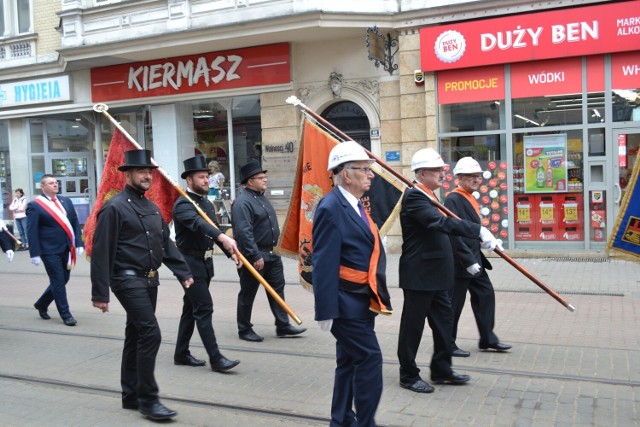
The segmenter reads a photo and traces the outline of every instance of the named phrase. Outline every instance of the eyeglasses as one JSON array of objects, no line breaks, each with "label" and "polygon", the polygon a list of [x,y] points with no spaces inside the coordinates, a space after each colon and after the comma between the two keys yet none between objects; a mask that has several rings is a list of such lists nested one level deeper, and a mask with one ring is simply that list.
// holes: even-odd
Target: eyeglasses
[{"label": "eyeglasses", "polygon": [[267,180],[267,176],[265,175],[266,176],[254,177],[249,178],[252,180]]},{"label": "eyeglasses", "polygon": [[481,180],[483,179],[482,175],[461,175],[461,177],[470,179],[471,180]]},{"label": "eyeglasses", "polygon": [[365,173],[366,174],[373,173],[373,170],[369,167],[348,167],[348,169],[355,170],[359,170]]}]

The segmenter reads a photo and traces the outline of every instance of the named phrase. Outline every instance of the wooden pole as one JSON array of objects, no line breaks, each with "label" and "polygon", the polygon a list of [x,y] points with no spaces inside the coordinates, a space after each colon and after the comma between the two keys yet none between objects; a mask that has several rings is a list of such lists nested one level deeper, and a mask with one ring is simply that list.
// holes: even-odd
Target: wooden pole
[{"label": "wooden pole", "polygon": [[[565,307],[571,312],[575,311],[575,307],[567,301],[555,291],[538,279],[503,251],[495,247],[494,251],[501,257]],[[345,141],[353,141],[353,139],[302,103],[297,97],[292,96],[287,98],[286,102],[293,105],[298,106],[332,132],[341,138]],[[413,182],[405,177],[368,150],[365,149],[370,158],[374,159],[383,168],[405,184],[410,187],[414,187],[421,191]],[[451,217],[461,219],[437,200],[433,198],[425,192],[423,192],[430,200],[434,205]]]},{"label": "wooden pole", "polygon": [[[245,257],[238,251],[234,253],[242,263],[260,283],[274,299],[287,313],[295,322],[299,326],[302,322],[296,314],[286,303]],[[191,202],[200,216],[211,225],[218,228],[211,218],[193,201],[179,184],[173,180],[171,176],[151,157],[152,164],[158,167],[158,170],[181,195]],[[97,104],[93,106],[94,111],[102,114],[110,120],[137,149],[143,149],[128,132],[107,112],[108,108],[107,104]]]}]

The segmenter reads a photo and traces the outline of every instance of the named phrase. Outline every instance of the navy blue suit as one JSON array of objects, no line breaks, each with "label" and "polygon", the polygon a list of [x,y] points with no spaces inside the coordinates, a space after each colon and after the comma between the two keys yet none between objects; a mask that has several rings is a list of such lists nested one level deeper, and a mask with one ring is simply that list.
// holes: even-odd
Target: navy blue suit
[{"label": "navy blue suit", "polygon": [[35,201],[29,202],[27,206],[27,230],[30,258],[40,257],[46,270],[50,283],[35,305],[37,309],[46,311],[51,302],[55,301],[60,316],[64,319],[72,317],[70,311],[65,287],[70,277],[70,271],[67,267],[68,258],[73,244],[76,248],[84,246],[81,236],[81,232],[76,211],[71,200],[62,196],[55,196],[64,208],[75,235],[75,242],[71,242],[67,234],[54,217]]},{"label": "navy blue suit", "polygon": [[[351,292],[341,289],[339,275],[340,265],[367,272],[374,245],[374,235],[337,187],[325,196],[319,203],[314,217],[313,230],[312,278],[314,291],[316,320],[333,319],[332,333],[336,339],[336,366],[330,426],[375,426],[374,417],[382,392],[382,355],[374,329],[376,314],[369,310],[370,300],[367,287],[363,286],[365,293]],[[383,280],[385,268],[385,250],[381,246],[379,280]]]}]

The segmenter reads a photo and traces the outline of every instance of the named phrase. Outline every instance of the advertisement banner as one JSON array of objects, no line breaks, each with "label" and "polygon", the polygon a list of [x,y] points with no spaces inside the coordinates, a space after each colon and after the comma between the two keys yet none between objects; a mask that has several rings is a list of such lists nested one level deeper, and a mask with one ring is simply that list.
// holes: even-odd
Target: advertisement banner
[{"label": "advertisement banner", "polygon": [[498,18],[427,27],[420,30],[420,42],[421,70],[432,71],[557,58],[574,57],[617,52],[634,51],[638,50],[638,37],[640,33],[640,21],[637,14],[640,9],[640,1],[622,2],[502,17]]},{"label": "advertisement banner", "polygon": [[555,60],[520,63],[513,64],[511,67],[511,76],[512,98],[524,98],[540,96],[557,95],[572,93],[581,93],[582,89],[582,71],[581,58],[568,58]]},{"label": "advertisement banner", "polygon": [[207,92],[248,87],[290,83],[290,48],[288,43],[277,44],[169,58],[91,69],[91,81],[92,101],[97,102],[163,96],[197,92]]},{"label": "advertisement banner", "polygon": [[464,102],[473,102],[495,100],[501,100],[505,99],[504,66],[493,66],[471,69],[454,70],[438,73],[438,104],[448,104]]},{"label": "advertisement banner", "polygon": [[524,137],[524,193],[546,193],[567,192],[567,187],[568,170],[567,167],[567,134],[559,134],[555,135],[537,135]]}]

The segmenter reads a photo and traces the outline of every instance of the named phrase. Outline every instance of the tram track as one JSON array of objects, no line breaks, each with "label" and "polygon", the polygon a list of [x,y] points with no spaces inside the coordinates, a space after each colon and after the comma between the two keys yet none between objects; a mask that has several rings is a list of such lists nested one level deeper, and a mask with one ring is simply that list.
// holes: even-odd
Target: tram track
[{"label": "tram track", "polygon": [[[589,376],[551,373],[527,370],[519,370],[470,366],[457,362],[456,368],[471,372],[493,375],[507,375],[516,377],[541,378],[562,381],[575,381],[595,384],[620,385],[635,387],[640,387],[640,381],[618,379],[612,378],[600,378]],[[220,345],[220,349],[241,353],[274,355],[307,358],[333,360],[336,355],[326,353],[277,350],[266,348],[250,348],[239,346]],[[62,336],[105,340],[122,341],[123,337],[94,334],[45,330],[41,329],[0,325],[0,330]],[[219,405],[211,402],[185,399],[185,403],[209,405]],[[398,366],[398,362],[393,360],[384,360],[383,364]],[[33,377],[35,382],[41,381],[44,383],[55,380]],[[175,341],[163,340],[164,345],[175,345]],[[13,375],[0,373],[0,378],[9,378]],[[71,387],[86,387],[91,390],[92,387],[76,384]],[[202,344],[194,343],[193,347],[202,347]],[[65,383],[61,382],[57,385],[64,386]],[[182,401],[177,397],[173,397],[177,401]],[[429,366],[417,364],[421,367]],[[95,388],[95,392],[102,389]],[[248,411],[253,410],[247,406]],[[224,404],[218,404],[224,408]],[[112,390],[103,389],[107,392]]]}]

